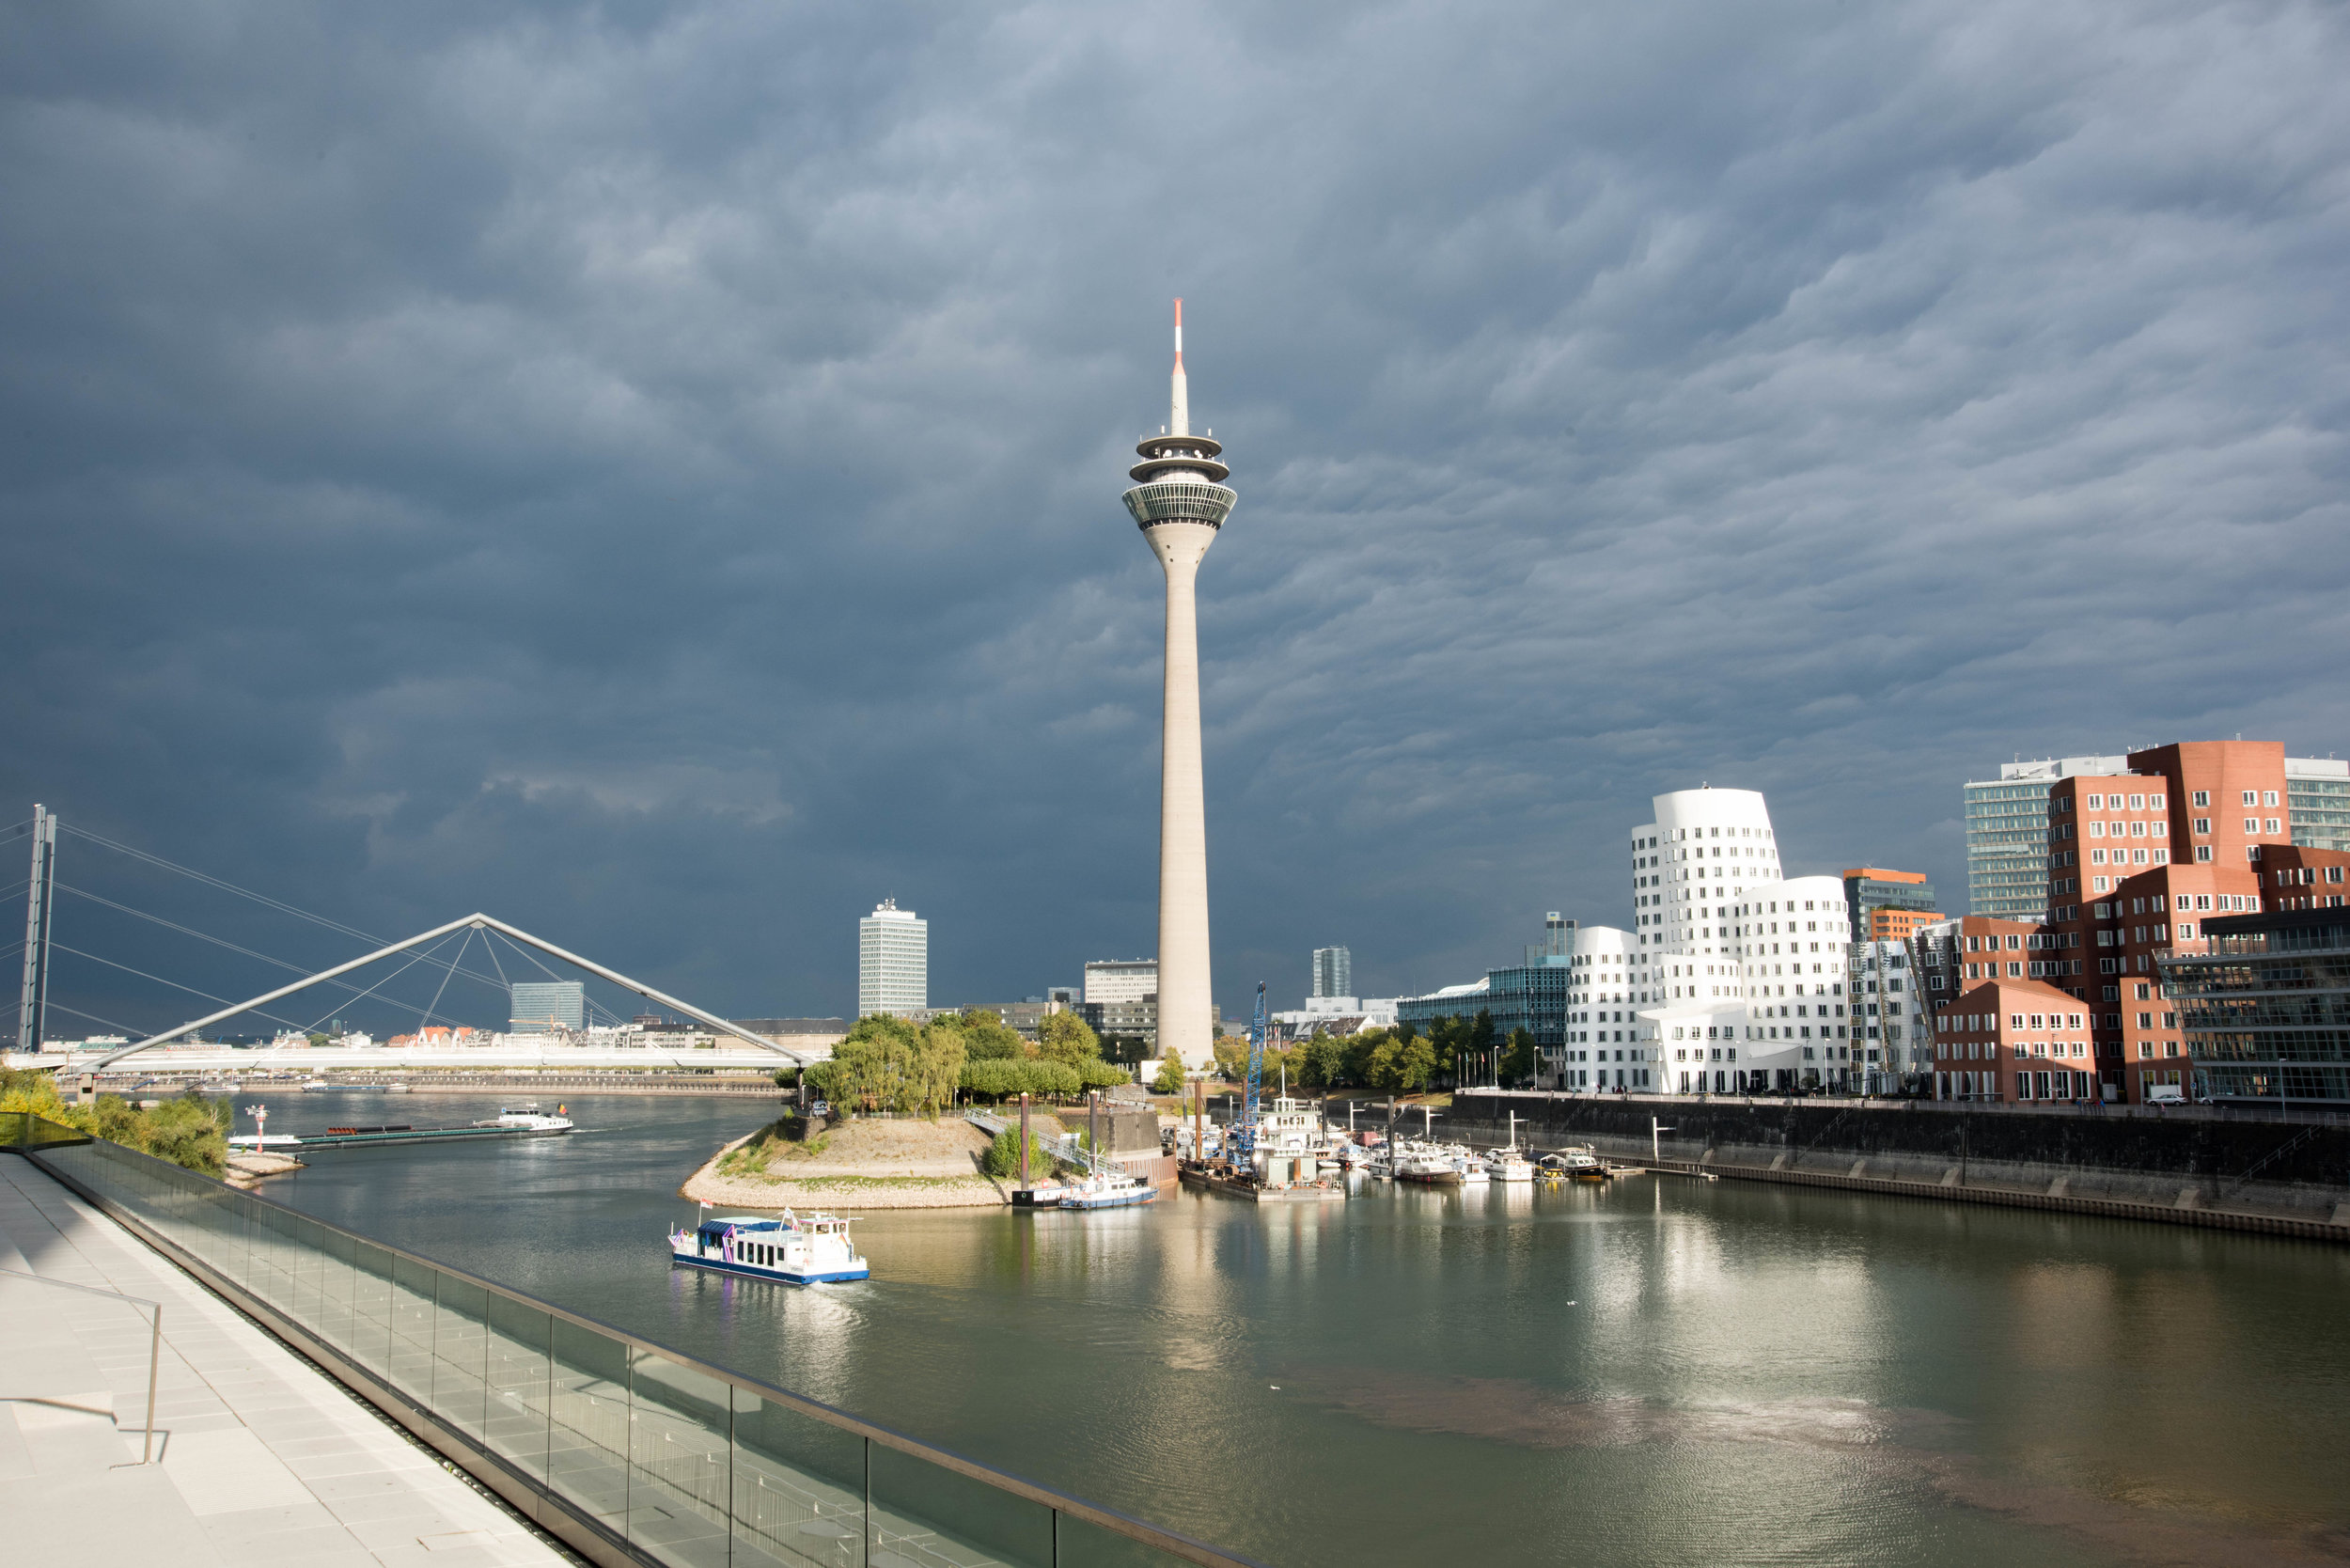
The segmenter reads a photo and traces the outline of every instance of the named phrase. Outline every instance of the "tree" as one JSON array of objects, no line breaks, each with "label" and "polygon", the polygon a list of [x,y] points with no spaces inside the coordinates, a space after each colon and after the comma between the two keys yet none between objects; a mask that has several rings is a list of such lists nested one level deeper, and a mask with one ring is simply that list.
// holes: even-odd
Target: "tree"
[{"label": "tree", "polygon": [[1344,1054],[1340,1043],[1324,1032],[1318,1031],[1303,1047],[1298,1067],[1298,1080],[1301,1086],[1311,1088],[1336,1088],[1344,1074]]},{"label": "tree", "polygon": [[1247,1055],[1246,1042],[1220,1036],[1212,1043],[1212,1052],[1216,1070],[1227,1081],[1238,1082],[1245,1077]]},{"label": "tree", "polygon": [[1027,1053],[1027,1043],[1020,1035],[1003,1023],[1000,1015],[989,1010],[973,1007],[939,1022],[951,1024],[962,1034],[967,1060],[1006,1060],[1024,1058]]},{"label": "tree", "polygon": [[1402,1050],[1396,1064],[1396,1086],[1407,1091],[1418,1092],[1429,1087],[1437,1074],[1437,1059],[1434,1048],[1426,1041],[1413,1041]]},{"label": "tree", "polygon": [[1500,1075],[1504,1084],[1513,1088],[1530,1084],[1539,1071],[1539,1058],[1534,1038],[1527,1029],[1512,1029],[1508,1039],[1508,1050],[1501,1063]]},{"label": "tree", "polygon": [[1371,1051],[1366,1069],[1365,1082],[1368,1088],[1392,1091],[1402,1086],[1398,1065],[1399,1059],[1407,1048],[1426,1049],[1423,1043],[1414,1042],[1406,1046],[1403,1037],[1390,1035],[1378,1043]]},{"label": "tree", "polygon": [[1489,1065],[1498,1071],[1497,1059],[1493,1056],[1496,1043],[1496,1030],[1490,1011],[1480,1009],[1470,1025],[1465,1043],[1469,1071],[1480,1071]]},{"label": "tree", "polygon": [[1180,1058],[1171,1055],[1163,1058],[1152,1085],[1154,1091],[1163,1094],[1180,1094],[1185,1087],[1186,1078]]},{"label": "tree", "polygon": [[961,1079],[965,1055],[963,1035],[951,1026],[933,1025],[920,1029],[901,1018],[878,1014],[862,1019],[834,1051],[833,1059],[807,1069],[807,1080],[836,1105],[869,1109],[920,1112],[934,1115],[950,1103]]},{"label": "tree", "polygon": [[1074,1012],[1063,1011],[1046,1015],[1041,1024],[1039,1054],[1047,1060],[1059,1062],[1073,1069],[1088,1061],[1098,1061],[1101,1058],[1100,1041],[1091,1028]]}]

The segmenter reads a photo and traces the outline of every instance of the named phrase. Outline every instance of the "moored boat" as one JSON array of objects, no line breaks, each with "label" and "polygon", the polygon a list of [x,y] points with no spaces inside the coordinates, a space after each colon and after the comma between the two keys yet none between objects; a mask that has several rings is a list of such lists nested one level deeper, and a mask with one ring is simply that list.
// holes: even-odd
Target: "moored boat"
[{"label": "moored boat", "polygon": [[1496,1152],[1487,1159],[1487,1176],[1491,1182],[1504,1184],[1531,1184],[1536,1179],[1536,1167],[1518,1151],[1511,1149]]},{"label": "moored boat", "polygon": [[1136,1206],[1153,1201],[1157,1194],[1155,1187],[1132,1177],[1097,1174],[1086,1177],[1064,1189],[1058,1206],[1064,1209],[1086,1211]]}]

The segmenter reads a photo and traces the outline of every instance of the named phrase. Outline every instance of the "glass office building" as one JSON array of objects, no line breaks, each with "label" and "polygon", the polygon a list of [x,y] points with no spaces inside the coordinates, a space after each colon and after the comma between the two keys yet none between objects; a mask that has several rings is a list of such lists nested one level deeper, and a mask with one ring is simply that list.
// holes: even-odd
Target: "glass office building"
[{"label": "glass office building", "polygon": [[1353,996],[1350,949],[1342,945],[1312,950],[1312,997],[1340,997]]},{"label": "glass office building", "polygon": [[2287,758],[2285,764],[2288,802],[2291,808],[2292,842],[2299,847],[2350,851],[2350,760]]},{"label": "glass office building", "polygon": [[2160,958],[2165,996],[2151,1006],[2177,1010],[2199,1090],[2217,1100],[2297,1102],[2336,1108],[2350,1106],[2350,908],[2313,908],[2211,918],[2202,922],[2203,938],[2183,941]]},{"label": "glass office building", "polygon": [[580,1032],[586,1026],[584,981],[552,981],[548,982],[517,982],[511,985],[509,1033],[542,1033],[564,1029]]},{"label": "glass office building", "polygon": [[2059,778],[2078,775],[2118,775],[2127,772],[2126,757],[2078,757],[2001,764],[1997,779],[1971,781],[1964,785],[1969,906],[1972,914],[2004,919],[2036,921],[2044,918],[2048,906],[2046,823],[2049,789]]}]

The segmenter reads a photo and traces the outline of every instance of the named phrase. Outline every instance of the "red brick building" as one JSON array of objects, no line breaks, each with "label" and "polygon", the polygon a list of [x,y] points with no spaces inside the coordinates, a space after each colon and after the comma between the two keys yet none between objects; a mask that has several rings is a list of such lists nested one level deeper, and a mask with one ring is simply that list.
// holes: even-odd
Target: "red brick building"
[{"label": "red brick building", "polygon": [[2013,1102],[2095,1101],[2102,1097],[2102,1078],[2092,1051],[2092,1009],[2077,997],[2044,980],[1998,979],[1980,980],[1935,1012],[1935,1074],[1936,1098]]},{"label": "red brick building", "polygon": [[[2350,854],[2294,847],[2282,744],[2264,742],[2179,743],[2129,754],[2126,775],[2066,776],[2050,788],[2048,803],[2048,918],[2039,926],[1968,917],[1948,940],[1945,957],[1953,987],[1984,980],[2039,982],[2076,1002],[2087,1038],[2085,1061],[2070,1053],[2076,1039],[2025,1029],[2020,1043],[2067,1046],[2044,1072],[2093,1074],[2106,1097],[2139,1103],[2154,1085],[2186,1085],[2189,1070],[2177,1009],[2163,998],[2156,955],[2197,939],[2202,917],[2291,907],[2284,900],[2350,896]],[[1942,1015],[1979,1021],[1995,1013],[1962,1000],[1937,1008],[1937,1094],[1949,1086],[1943,1073],[1975,1073],[1979,1097],[2015,1098],[2014,1058],[1990,1090],[1981,1089],[1982,1058],[1947,1056],[1939,1050]],[[2056,1015],[2044,999],[2037,1011],[2027,1002],[1997,1010],[1998,1017],[2048,1018]],[[1979,1028],[1957,1040],[1980,1046],[1986,1039]],[[2041,1073],[2040,1058],[2027,1053],[2025,1072]]]}]

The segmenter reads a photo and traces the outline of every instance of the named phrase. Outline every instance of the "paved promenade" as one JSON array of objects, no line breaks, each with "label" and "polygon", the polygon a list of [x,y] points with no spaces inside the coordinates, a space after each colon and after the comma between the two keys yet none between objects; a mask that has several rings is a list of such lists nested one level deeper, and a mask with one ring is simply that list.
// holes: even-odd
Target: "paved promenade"
[{"label": "paved promenade", "polygon": [[155,1423],[158,1466],[139,1466],[151,1340],[143,1309],[0,1275],[0,1509],[8,1519],[9,1561],[366,1568],[372,1564],[553,1564],[568,1560],[375,1414],[21,1157],[0,1154],[0,1266],[162,1302],[164,1336]]}]

